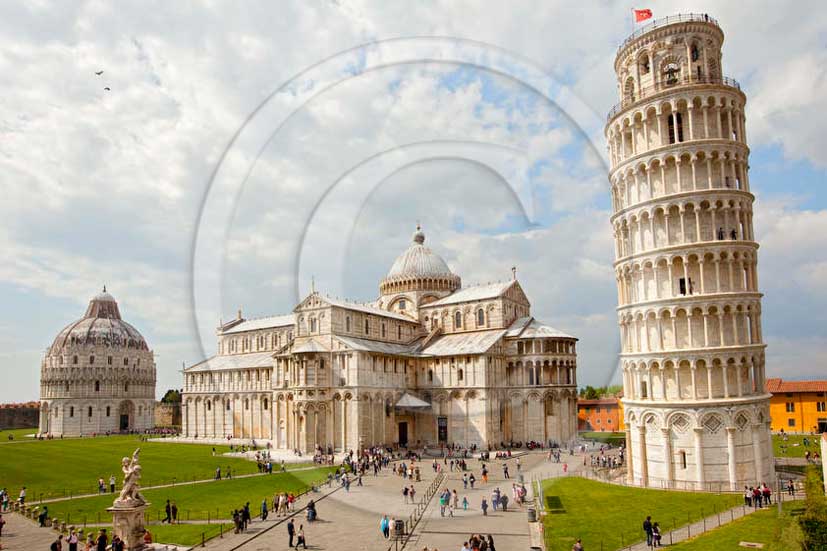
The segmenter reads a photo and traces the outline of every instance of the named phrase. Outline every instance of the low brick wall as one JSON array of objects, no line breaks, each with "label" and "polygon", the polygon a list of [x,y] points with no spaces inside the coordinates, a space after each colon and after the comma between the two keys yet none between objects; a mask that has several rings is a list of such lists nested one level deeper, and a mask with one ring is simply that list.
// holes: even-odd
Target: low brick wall
[{"label": "low brick wall", "polygon": [[165,428],[172,427],[180,427],[182,418],[180,404],[168,404],[159,402],[155,404],[154,415],[154,423],[155,427],[161,427]]},{"label": "low brick wall", "polygon": [[0,430],[22,428],[27,428],[38,427],[39,421],[39,408],[35,407],[0,407]]}]

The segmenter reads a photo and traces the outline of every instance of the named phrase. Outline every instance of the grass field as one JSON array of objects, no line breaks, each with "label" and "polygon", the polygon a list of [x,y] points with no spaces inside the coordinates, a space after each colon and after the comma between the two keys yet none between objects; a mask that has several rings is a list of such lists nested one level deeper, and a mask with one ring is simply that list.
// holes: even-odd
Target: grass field
[{"label": "grass field", "polygon": [[[808,449],[811,453],[820,452],[819,445],[819,435],[786,435],[787,439],[786,441],[778,434],[773,434],[773,450],[776,457],[798,457],[803,458]],[[804,446],[804,439],[808,440],[809,446]]]},{"label": "grass field", "polygon": [[717,495],[713,494],[630,488],[573,477],[546,480],[543,485],[547,509],[551,512],[544,517],[547,550],[552,551],[569,551],[577,538],[581,538],[585,549],[619,549],[625,545],[645,539],[641,526],[646,516],[651,514],[653,521],[659,522],[663,532],[737,505],[742,502],[741,496],[728,494]]},{"label": "grass field", "polygon": [[9,442],[9,437],[11,434],[14,442],[22,440],[32,440],[26,437],[27,435],[36,433],[38,429],[36,428],[25,428],[21,429],[12,429],[0,430],[0,444],[4,443]]},{"label": "grass field", "polygon": [[155,542],[185,545],[186,546],[193,546],[200,545],[202,541],[202,533],[205,541],[218,536],[223,526],[223,530],[225,534],[232,529],[232,524],[211,524],[207,525],[201,524],[194,524],[190,525],[182,524],[177,525],[153,525],[149,527],[151,533]]},{"label": "grass field", "polygon": [[745,549],[739,545],[740,542],[761,543],[765,551],[799,551],[801,547],[798,536],[799,530],[795,517],[802,512],[804,505],[802,501],[784,503],[784,513],[779,517],[775,506],[757,512],[693,539],[670,547],[677,551],[705,551],[710,550],[721,551]]},{"label": "grass field", "polygon": [[[151,504],[147,512],[151,521],[163,518],[166,499],[174,500],[179,508],[178,520],[204,520],[220,518],[225,519],[231,518],[231,510],[242,506],[249,501],[254,515],[259,511],[261,502],[265,496],[270,502],[274,493],[283,491],[298,493],[313,483],[326,479],[328,472],[333,468],[318,468],[308,470],[194,484],[180,485],[174,487],[144,490],[142,494]],[[70,523],[76,524],[110,522],[112,516],[106,512],[106,507],[111,507],[113,498],[110,494],[93,497],[47,503],[50,517],[57,517]]]},{"label": "grass field", "polygon": [[578,436],[583,439],[592,440],[603,443],[610,443],[614,445],[625,444],[625,432],[599,432],[585,431],[579,433]]},{"label": "grass field", "polygon": [[[174,477],[178,482],[189,480],[212,478],[218,465],[224,473],[229,465],[234,474],[247,474],[257,472],[257,465],[253,462],[242,459],[211,456],[212,445],[141,442],[136,436],[109,436],[105,437],[20,442],[0,445],[0,486],[8,488],[14,498],[21,487],[26,484],[29,501],[58,497],[97,492],[97,478],[103,477],[108,485],[109,476],[113,473],[121,484],[120,459],[129,455],[140,446],[143,472],[142,487],[171,483]],[[217,454],[230,450],[225,446],[215,446]]]}]

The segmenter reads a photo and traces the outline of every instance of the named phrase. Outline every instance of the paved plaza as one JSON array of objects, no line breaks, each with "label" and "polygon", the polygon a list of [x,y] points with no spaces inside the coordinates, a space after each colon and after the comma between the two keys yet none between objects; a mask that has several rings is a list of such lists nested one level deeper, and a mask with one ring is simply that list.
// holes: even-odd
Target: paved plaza
[{"label": "paved plaza", "polygon": [[[453,517],[441,516],[437,494],[430,501],[405,548],[419,551],[423,548],[444,550],[459,549],[472,533],[491,534],[499,551],[530,549],[531,543],[526,510],[510,502],[507,513],[490,509],[491,492],[497,487],[510,498],[512,485],[517,481],[516,457],[508,461],[511,479],[503,479],[502,461],[494,460],[487,462],[490,471],[488,483],[482,483],[479,460],[469,460],[469,473],[473,472],[478,480],[474,489],[463,489],[462,473],[448,471],[444,464],[445,479],[439,487],[458,491],[460,506]],[[412,484],[386,469],[378,476],[368,475],[363,478],[363,487],[352,484],[349,492],[337,487],[321,489],[317,499],[319,521],[307,523],[302,512],[294,517],[296,528],[303,524],[309,549],[343,549],[363,551],[386,550],[394,545],[393,541],[385,540],[379,528],[380,519],[386,514],[391,518],[408,519],[417,505],[405,503],[402,491],[404,486]],[[210,542],[206,548],[216,551],[259,551],[289,548],[285,519],[271,519],[253,523],[248,534],[232,535]],[[562,472],[562,464],[548,463],[545,452],[520,455],[523,473],[527,475],[533,471]],[[425,459],[420,464],[423,480],[414,483],[418,502],[435,478],[431,459]],[[582,456],[575,456],[569,466],[570,472],[582,467]],[[488,516],[483,516],[480,506],[483,496],[489,501]],[[462,498],[466,496],[470,504],[467,511],[462,509]]]}]

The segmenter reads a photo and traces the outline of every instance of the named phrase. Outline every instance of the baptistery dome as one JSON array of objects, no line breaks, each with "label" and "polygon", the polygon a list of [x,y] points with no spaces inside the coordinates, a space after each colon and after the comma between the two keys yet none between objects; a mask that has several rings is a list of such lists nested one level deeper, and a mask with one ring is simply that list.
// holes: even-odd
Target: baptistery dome
[{"label": "baptistery dome", "polygon": [[92,298],[83,317],[65,327],[54,340],[50,349],[50,354],[57,353],[67,345],[101,345],[109,347],[138,349],[139,350],[148,350],[147,343],[139,331],[121,318],[117,302],[104,288],[103,292]]},{"label": "baptistery dome", "polygon": [[144,338],[136,328],[122,319],[117,301],[105,290],[92,298],[83,317],[62,329],[49,347],[41,365],[41,403],[40,434],[76,436],[86,434],[145,430],[154,427],[153,415],[155,396],[156,370],[153,354]]}]

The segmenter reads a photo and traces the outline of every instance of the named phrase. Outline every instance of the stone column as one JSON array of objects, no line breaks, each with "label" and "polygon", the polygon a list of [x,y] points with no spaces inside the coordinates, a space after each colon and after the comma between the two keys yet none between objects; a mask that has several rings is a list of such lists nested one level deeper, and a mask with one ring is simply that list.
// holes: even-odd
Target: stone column
[{"label": "stone column", "polygon": [[755,471],[754,479],[757,483],[764,482],[763,463],[763,456],[761,448],[760,428],[761,424],[752,424],[752,439],[754,459]]},{"label": "stone column", "polygon": [[639,432],[639,451],[638,455],[639,459],[640,483],[642,487],[648,487],[648,473],[646,439],[646,430],[645,426],[641,424],[638,428]]},{"label": "stone column", "polygon": [[702,441],[703,427],[696,427],[694,430],[694,445],[696,474],[696,482],[697,486],[696,489],[703,490],[705,485],[703,451]]},{"label": "stone column", "polygon": [[634,484],[634,477],[632,455],[632,445],[631,430],[628,426],[625,430],[625,443],[626,461],[627,475],[626,479],[628,484]]},{"label": "stone column", "polygon": [[666,470],[665,474],[666,476],[666,488],[668,489],[673,487],[674,477],[674,464],[672,454],[672,444],[670,436],[671,431],[668,427],[664,427],[661,429],[664,443],[664,459]]},{"label": "stone column", "polygon": [[728,473],[730,485],[730,490],[734,491],[738,489],[737,486],[736,463],[735,446],[734,438],[736,427],[726,427],[727,439],[728,469]]}]

